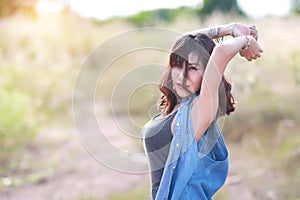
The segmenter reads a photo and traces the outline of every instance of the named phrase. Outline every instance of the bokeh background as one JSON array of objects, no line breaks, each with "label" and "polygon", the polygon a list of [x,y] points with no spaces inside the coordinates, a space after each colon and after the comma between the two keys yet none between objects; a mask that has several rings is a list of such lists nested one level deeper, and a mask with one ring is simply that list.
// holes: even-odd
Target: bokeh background
[{"label": "bokeh background", "polygon": [[[280,199],[300,200],[300,194],[300,75],[300,0],[291,0],[289,10],[283,15],[268,14],[257,16],[239,6],[240,1],[232,0],[203,0],[194,5],[169,8],[162,7],[148,10],[144,6],[137,12],[120,16],[109,16],[104,19],[82,15],[72,7],[72,1],[0,0],[0,163],[0,199],[9,200],[21,199],[102,200],[149,199],[149,173],[139,174],[125,173],[113,169],[96,160],[87,150],[76,130],[72,114],[72,97],[78,74],[85,61],[92,51],[104,42],[116,35],[136,28],[151,27],[159,27],[181,32],[185,32],[204,27],[228,23],[235,21],[248,24],[255,24],[259,32],[259,40],[264,50],[263,57],[250,63],[237,56],[229,65],[226,73],[232,82],[235,99],[238,103],[234,113],[222,120],[222,128],[230,154],[230,172],[226,184],[217,194],[215,199],[229,200],[242,199],[247,200],[258,199],[275,200]],[[122,133],[109,115],[111,91],[122,76],[122,70],[115,67],[101,81],[101,91],[96,92],[96,109],[99,118],[105,122],[106,137],[118,148],[130,151],[143,151],[141,141]],[[131,99],[123,99],[119,91],[117,98],[122,106],[116,112],[120,118],[131,118],[139,129],[147,121],[159,94],[154,86],[140,88],[133,93]],[[166,54],[148,51],[140,55],[136,54],[126,57],[122,62],[124,73],[139,64],[145,54],[154,56],[149,59],[166,60]],[[157,74],[139,74],[139,78],[150,76],[157,80]],[[128,2],[128,10],[136,2]],[[125,83],[120,91],[129,87]],[[95,69],[91,68],[91,77]],[[92,3],[86,0],[85,4]],[[82,120],[87,120],[83,115]]]}]

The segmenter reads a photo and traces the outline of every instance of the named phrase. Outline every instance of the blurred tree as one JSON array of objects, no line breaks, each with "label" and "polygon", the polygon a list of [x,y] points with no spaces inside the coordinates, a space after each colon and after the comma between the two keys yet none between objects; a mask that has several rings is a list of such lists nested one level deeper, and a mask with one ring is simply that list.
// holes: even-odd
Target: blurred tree
[{"label": "blurred tree", "polygon": [[292,0],[291,5],[291,12],[293,13],[300,14],[300,0]]},{"label": "blurred tree", "polygon": [[37,0],[0,0],[0,17],[4,17],[9,16],[18,12],[20,12],[26,15],[33,16],[35,15],[35,5],[37,2]]},{"label": "blurred tree", "polygon": [[219,11],[223,13],[228,13],[235,14],[243,16],[246,16],[244,12],[240,9],[238,5],[237,0],[203,0],[203,5],[201,9],[199,11],[200,16],[205,16],[209,15],[213,13],[213,11]]},{"label": "blurred tree", "polygon": [[147,11],[143,11],[137,14],[127,18],[128,21],[132,23],[136,26],[138,27],[149,26],[154,26],[158,23],[163,22],[173,22],[180,14],[187,13],[191,13],[195,11],[191,8],[185,7],[178,7],[180,8],[168,9],[159,9]]}]

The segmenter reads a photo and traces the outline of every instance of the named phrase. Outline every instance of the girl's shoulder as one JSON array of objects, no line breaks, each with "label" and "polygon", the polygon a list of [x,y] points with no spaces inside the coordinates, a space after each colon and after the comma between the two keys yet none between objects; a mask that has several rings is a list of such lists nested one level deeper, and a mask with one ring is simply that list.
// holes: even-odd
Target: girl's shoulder
[{"label": "girl's shoulder", "polygon": [[145,124],[142,128],[142,137],[150,137],[157,134],[157,133],[161,131],[165,131],[166,128],[170,128],[171,123],[176,113],[177,112],[174,112],[168,115],[164,115],[158,114],[155,116]]}]

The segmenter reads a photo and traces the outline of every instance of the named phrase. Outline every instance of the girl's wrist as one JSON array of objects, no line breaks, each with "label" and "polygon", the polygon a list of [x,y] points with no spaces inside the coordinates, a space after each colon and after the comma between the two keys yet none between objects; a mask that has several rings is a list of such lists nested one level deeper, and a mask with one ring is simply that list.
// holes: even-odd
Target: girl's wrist
[{"label": "girl's wrist", "polygon": [[236,23],[237,22],[233,22],[222,26],[221,27],[220,35],[223,36],[229,36],[227,35],[234,37],[234,27]]},{"label": "girl's wrist", "polygon": [[235,37],[234,32],[235,27],[237,23],[235,22],[234,22],[230,24],[231,31],[230,34],[232,37]]},{"label": "girl's wrist", "polygon": [[242,48],[242,49],[240,50],[245,51],[249,48],[250,44],[251,36],[249,35],[246,35],[242,37],[245,37],[246,41],[246,42]]}]

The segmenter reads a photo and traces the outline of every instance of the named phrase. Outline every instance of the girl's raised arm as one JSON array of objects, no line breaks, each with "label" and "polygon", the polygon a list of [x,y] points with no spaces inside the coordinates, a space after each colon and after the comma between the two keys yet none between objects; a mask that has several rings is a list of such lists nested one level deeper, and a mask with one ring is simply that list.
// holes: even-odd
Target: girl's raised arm
[{"label": "girl's raised arm", "polygon": [[226,67],[229,62],[238,52],[243,51],[249,50],[260,57],[263,51],[256,39],[249,35],[247,36],[242,36],[236,37],[230,40],[227,40],[222,43],[218,44],[214,49],[208,62],[206,69],[204,73],[199,96],[195,99],[192,110],[192,117],[196,140],[199,141],[202,136],[215,117],[218,109],[219,102],[218,92],[221,81]]}]

